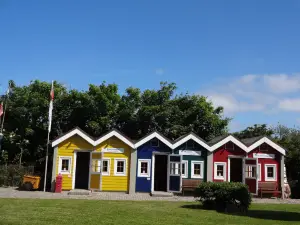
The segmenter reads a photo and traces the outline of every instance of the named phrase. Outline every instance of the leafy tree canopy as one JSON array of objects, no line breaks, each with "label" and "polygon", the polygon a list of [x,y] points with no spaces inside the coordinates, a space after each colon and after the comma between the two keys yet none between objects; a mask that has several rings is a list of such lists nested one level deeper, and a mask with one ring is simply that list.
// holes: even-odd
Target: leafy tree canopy
[{"label": "leafy tree canopy", "polygon": [[[62,83],[54,82],[55,94],[51,138],[52,139],[62,134],[77,126],[93,136],[99,136],[113,128],[117,128],[133,139],[138,139],[152,131],[157,130],[171,139],[175,139],[188,132],[192,131],[206,140],[225,133],[230,119],[223,117],[223,107],[216,108],[204,96],[184,94],[177,95],[173,94],[178,87],[173,83],[162,82],[158,90],[146,90],[142,91],[138,88],[132,87],[127,88],[124,94],[120,94],[117,85],[103,83],[99,85],[90,85],[87,91],[79,91],[74,89],[68,90]],[[8,153],[8,161],[29,164],[44,161],[47,135],[50,83],[34,80],[29,85],[19,86],[12,81],[13,93],[8,100],[5,124],[3,149]],[[4,101],[5,96],[1,96]]]},{"label": "leafy tree canopy", "polygon": [[274,130],[271,128],[267,128],[269,127],[265,124],[253,124],[255,125],[246,128],[246,129],[239,132],[234,133],[235,136],[241,139],[254,137],[261,136],[271,136],[274,134]]}]

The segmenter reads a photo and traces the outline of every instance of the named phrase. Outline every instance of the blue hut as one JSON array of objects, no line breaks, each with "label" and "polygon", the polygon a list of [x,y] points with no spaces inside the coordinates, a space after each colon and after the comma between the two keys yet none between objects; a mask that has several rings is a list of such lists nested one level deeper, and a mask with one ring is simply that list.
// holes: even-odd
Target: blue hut
[{"label": "blue hut", "polygon": [[161,191],[166,192],[172,190],[172,183],[169,187],[169,181],[168,177],[170,177],[168,170],[168,163],[170,159],[170,155],[172,154],[172,142],[165,137],[161,134],[157,132],[153,132],[136,142],[135,146],[137,150],[137,161],[136,184],[136,192],[148,192]]}]

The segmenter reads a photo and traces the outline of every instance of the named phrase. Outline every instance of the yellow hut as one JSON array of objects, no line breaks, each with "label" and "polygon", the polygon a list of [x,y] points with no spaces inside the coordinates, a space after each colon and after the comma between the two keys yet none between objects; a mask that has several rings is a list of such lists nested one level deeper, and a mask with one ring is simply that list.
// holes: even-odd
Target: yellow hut
[{"label": "yellow hut", "polygon": [[135,178],[132,179],[132,186],[130,183],[131,167],[135,168],[135,161],[131,161],[132,156],[136,160],[136,153],[134,149],[134,145],[132,141],[117,130],[113,130],[97,139],[95,139],[87,134],[79,128],[75,128],[67,133],[55,139],[52,143],[52,147],[54,148],[52,176],[53,189],[54,187],[55,179],[57,175],[61,174],[63,178],[62,185],[62,190],[85,189],[101,191],[119,191],[130,192],[131,189],[134,193]]}]

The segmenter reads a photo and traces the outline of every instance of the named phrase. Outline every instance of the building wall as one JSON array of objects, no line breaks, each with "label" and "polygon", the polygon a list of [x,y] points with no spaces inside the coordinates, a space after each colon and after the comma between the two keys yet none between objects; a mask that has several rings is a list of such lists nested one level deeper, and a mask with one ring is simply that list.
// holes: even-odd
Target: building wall
[{"label": "building wall", "polygon": [[[129,188],[130,166],[130,157],[132,149],[124,143],[117,138],[116,137],[112,137],[95,147],[95,151],[97,152],[101,152],[104,148],[122,148],[124,149],[124,153],[106,153],[108,152],[103,153],[103,158],[106,158],[110,159],[110,171],[109,175],[102,175],[102,191],[123,191],[128,192]],[[126,159],[126,176],[114,175],[114,167],[115,159]]]},{"label": "building wall", "polygon": [[[56,159],[56,177],[58,174],[59,168],[59,157],[62,156],[71,157],[71,170],[70,174],[62,174],[63,179],[62,188],[64,190],[71,190],[74,177],[74,151],[87,150],[93,151],[92,155],[92,159],[100,159],[101,154],[95,154],[95,151],[99,153],[105,148],[123,148],[125,153],[103,153],[103,158],[110,158],[110,175],[102,175],[102,191],[128,191],[129,187],[130,167],[130,160],[131,148],[121,141],[115,137],[113,137],[95,147],[91,145],[79,136],[74,136],[58,145],[58,153]],[[126,176],[118,176],[114,175],[114,162],[116,158],[126,159]],[[90,181],[90,188],[100,190],[100,174],[91,174]]]},{"label": "building wall", "polygon": [[265,165],[268,164],[272,164],[276,165],[276,181],[280,188],[281,173],[280,168],[281,154],[270,146],[263,144],[255,149],[249,153],[248,152],[248,157],[251,158],[253,158],[253,154],[255,153],[259,153],[274,154],[276,158],[272,159],[258,158],[258,164],[262,165],[261,166],[261,170],[260,172],[261,176],[261,180],[258,181],[261,182],[267,182],[265,178]]},{"label": "building wall", "polygon": [[[172,151],[170,148],[163,143],[161,142],[159,142],[159,147],[153,147],[150,145],[150,141],[137,148],[137,164],[136,169],[137,167],[136,178],[136,192],[151,192],[151,184],[153,175],[152,174],[152,153],[155,152],[162,152],[171,153]],[[149,159],[150,161],[150,178],[144,177],[139,177],[138,174],[138,160],[140,159]]]},{"label": "building wall", "polygon": [[[231,142],[230,144],[222,146],[213,152],[213,163],[212,180],[215,182],[222,182],[224,181],[222,180],[216,180],[214,177],[214,166],[215,162],[225,162],[226,164],[226,180],[223,180],[226,181],[228,180],[228,156],[242,156],[246,157],[246,152],[235,145]],[[232,146],[234,146],[233,148],[232,150]]]},{"label": "building wall", "polygon": [[[186,144],[185,142],[184,144],[183,144],[174,150],[174,154],[179,154],[179,151],[182,150],[186,150],[201,151],[201,156],[187,155],[183,155],[182,160],[184,160],[188,161],[188,177],[185,179],[192,179],[192,176],[191,178],[192,170],[192,161],[203,161],[204,163],[203,170],[203,179],[200,180],[206,181],[207,179],[207,150],[200,145],[196,143],[195,144],[193,149],[187,149]],[[193,179],[197,179],[198,178],[193,178]]]},{"label": "building wall", "polygon": [[63,179],[62,184],[62,189],[65,190],[71,190],[72,188],[72,182],[74,174],[73,175],[74,158],[74,151],[77,150],[92,150],[93,146],[80,137],[78,136],[74,136],[66,140],[58,145],[58,150],[56,160],[56,177],[58,174],[59,168],[59,157],[65,156],[66,157],[71,157],[71,165],[70,170],[71,170],[70,174],[64,174],[62,175]]},{"label": "building wall", "polygon": [[[226,164],[226,181],[228,181],[228,156],[242,156],[250,158],[253,158],[253,154],[256,153],[261,153],[274,154],[276,158],[272,159],[269,159],[259,158],[257,163],[261,165],[261,170],[260,172],[261,176],[261,180],[258,181],[261,182],[265,182],[265,165],[268,164],[275,164],[276,166],[276,179],[278,183],[279,187],[280,187],[281,174],[280,167],[281,154],[277,151],[269,146],[265,144],[262,144],[264,145],[258,147],[249,153],[247,154],[241,149],[236,146],[234,146],[234,150],[231,150],[225,149],[225,145],[214,151],[213,156],[213,162],[225,162]],[[222,182],[222,180],[218,180],[214,179],[214,164],[213,166],[213,181],[218,182]],[[263,146],[268,146],[266,147],[261,147]]]}]

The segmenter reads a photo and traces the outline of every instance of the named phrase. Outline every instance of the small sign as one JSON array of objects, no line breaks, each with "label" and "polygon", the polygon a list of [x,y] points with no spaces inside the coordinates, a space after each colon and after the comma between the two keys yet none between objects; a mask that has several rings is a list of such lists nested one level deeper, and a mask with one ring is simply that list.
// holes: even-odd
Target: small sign
[{"label": "small sign", "polygon": [[274,159],[275,158],[275,154],[261,153],[254,153],[253,156],[253,158],[259,158]]},{"label": "small sign", "polygon": [[122,148],[105,148],[101,151],[103,152],[112,153],[124,153],[124,149]]},{"label": "small sign", "polygon": [[197,156],[201,156],[201,151],[189,150],[179,150],[179,155],[190,155]]}]

